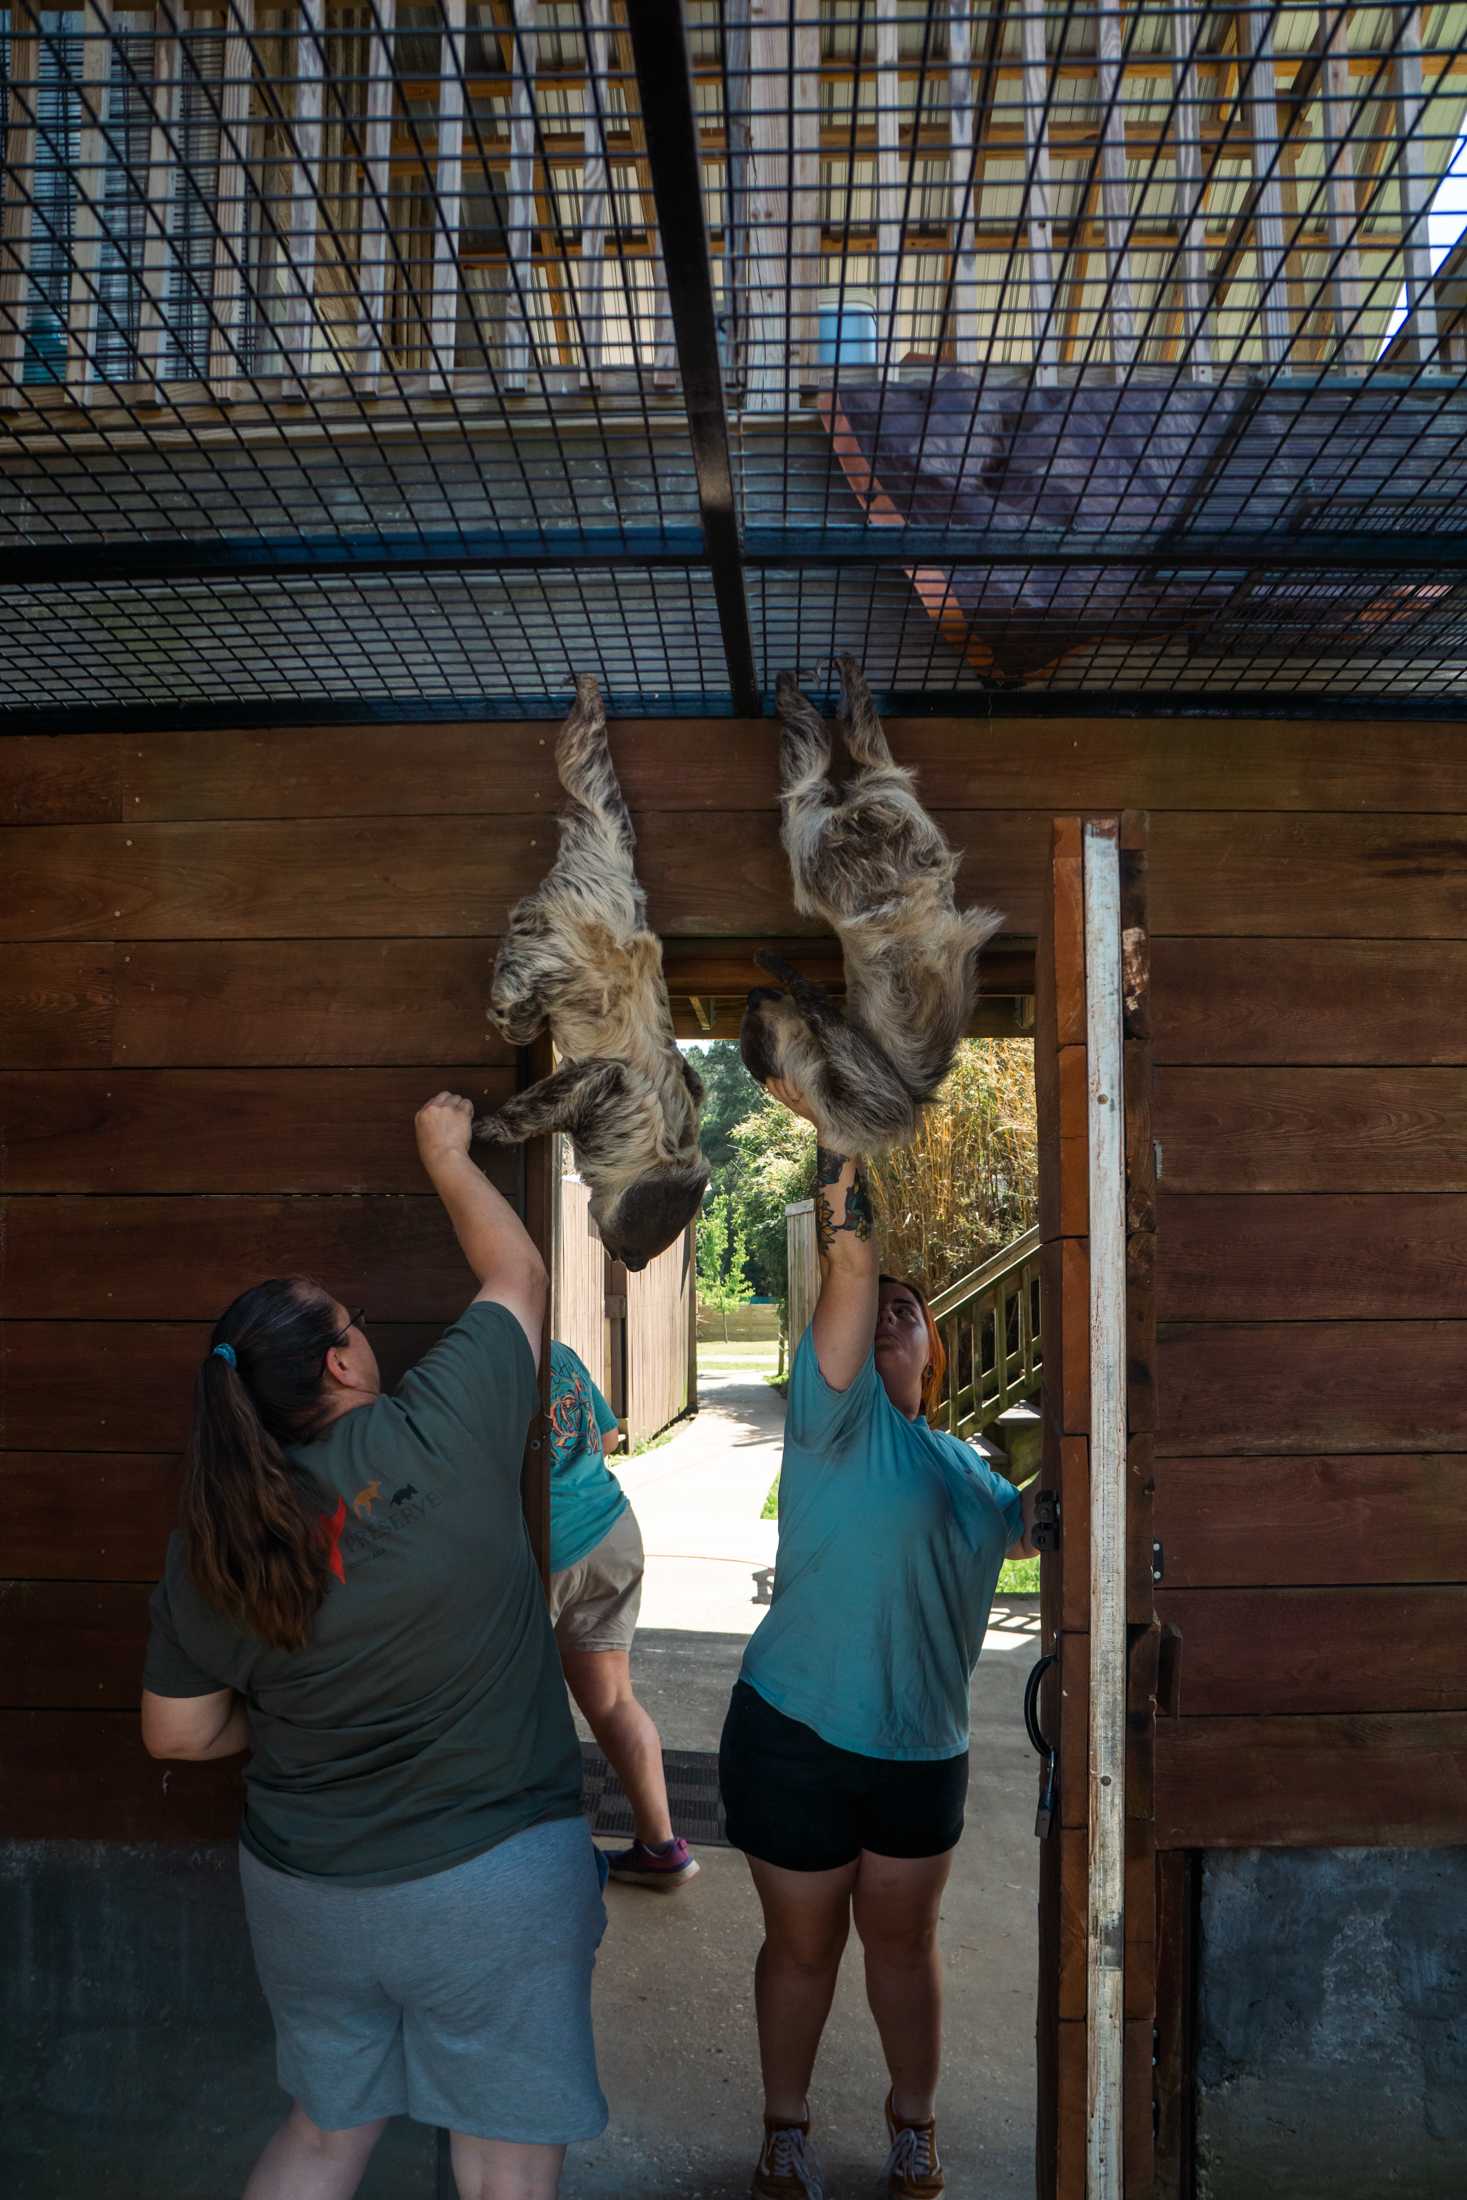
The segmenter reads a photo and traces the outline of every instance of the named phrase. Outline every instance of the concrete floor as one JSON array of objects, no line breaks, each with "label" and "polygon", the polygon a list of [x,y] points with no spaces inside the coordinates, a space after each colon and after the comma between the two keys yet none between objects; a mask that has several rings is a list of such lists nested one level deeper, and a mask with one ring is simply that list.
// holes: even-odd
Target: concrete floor
[{"label": "concrete floor", "polygon": [[[613,2119],[601,2140],[572,2150],[561,2192],[575,2200],[744,2200],[759,2139],[759,2094],[751,1970],[760,1937],[758,1908],[742,1857],[728,1850],[703,1849],[699,1880],[672,1898],[613,1886],[608,1892],[609,1929],[597,1969],[596,2016],[602,2077]],[[948,2001],[940,2135],[952,2200],[1028,2200],[1032,2190],[1036,1849],[1032,1831],[1037,1769],[1020,1718],[1023,1683],[1037,1650],[1037,1615],[1025,1602],[997,1609],[975,1680],[969,1823],[944,1903],[943,1936]],[[762,1613],[762,1570],[773,1564],[774,1525],[757,1517],[778,1464],[782,1403],[765,1383],[717,1379],[704,1383],[704,1410],[663,1448],[627,1463],[622,1477],[637,1510],[648,1552],[648,1575],[633,1668],[638,1690],[671,1748],[714,1749],[745,1640]],[[872,2193],[884,2153],[884,2071],[854,1949],[848,1953],[814,2081],[814,2134],[834,2200]]]}]

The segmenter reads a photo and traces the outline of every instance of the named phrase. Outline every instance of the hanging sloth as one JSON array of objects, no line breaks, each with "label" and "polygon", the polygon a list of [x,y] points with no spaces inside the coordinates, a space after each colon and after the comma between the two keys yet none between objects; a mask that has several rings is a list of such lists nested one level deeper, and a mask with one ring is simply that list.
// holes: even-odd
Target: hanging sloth
[{"label": "hanging sloth", "polygon": [[835,779],[832,731],[787,673],[776,684],[781,733],[782,841],[789,859],[797,910],[824,920],[841,940],[846,986],[844,1009],[786,962],[768,955],[755,958],[781,984],[750,992],[739,1038],[744,1064],[761,1086],[778,1077],[799,1086],[813,1108],[822,1145],[847,1156],[909,1144],[923,1109],[947,1075],[976,1003],[979,950],[1004,921],[992,909],[957,910],[953,889],[960,861],[916,796],[912,772],[894,763],[864,678],[853,659],[841,659],[843,706],[837,725],[852,768],[843,784]]},{"label": "hanging sloth", "polygon": [[567,801],[558,818],[559,852],[542,885],[513,908],[494,968],[488,1019],[508,1043],[526,1046],[547,1027],[561,1060],[554,1072],[474,1124],[477,1139],[508,1146],[557,1129],[569,1133],[580,1172],[590,1188],[590,1213],[611,1256],[638,1271],[675,1240],[698,1211],[710,1176],[697,1139],[703,1085],[676,1045],[659,941],[646,927],[646,897],[634,870],[635,835],[611,759],[602,700],[593,677],[576,682],[576,701],[560,731],[555,758]]}]

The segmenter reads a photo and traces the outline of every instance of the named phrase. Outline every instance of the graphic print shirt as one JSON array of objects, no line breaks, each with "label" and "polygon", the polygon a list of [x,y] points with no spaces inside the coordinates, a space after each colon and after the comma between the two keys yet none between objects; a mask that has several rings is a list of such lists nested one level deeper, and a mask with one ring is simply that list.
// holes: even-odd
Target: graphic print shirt
[{"label": "graphic print shirt", "polygon": [[559,1341],[552,1343],[550,1396],[551,1448],[551,1530],[550,1571],[555,1574],[581,1562],[596,1547],[629,1506],[616,1476],[606,1467],[600,1436],[617,1426],[617,1417],[576,1352]]}]

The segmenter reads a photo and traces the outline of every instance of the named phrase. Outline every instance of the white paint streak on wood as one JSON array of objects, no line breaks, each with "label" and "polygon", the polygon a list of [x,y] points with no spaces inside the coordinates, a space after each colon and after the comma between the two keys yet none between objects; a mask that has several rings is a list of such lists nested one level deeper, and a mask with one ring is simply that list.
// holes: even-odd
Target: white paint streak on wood
[{"label": "white paint streak on wood", "polygon": [[877,268],[878,356],[881,373],[890,373],[896,365],[900,309],[901,253],[904,191],[902,162],[899,60],[899,25],[893,0],[883,0],[876,23],[877,167]]},{"label": "white paint streak on wood", "polygon": [[821,271],[819,185],[819,82],[821,39],[819,0],[795,0],[793,33],[792,124],[794,133],[790,326],[791,359],[803,372],[799,379],[813,381],[816,352],[818,296]]},{"label": "white paint streak on wood", "polygon": [[749,0],[750,68],[749,78],[750,190],[747,201],[748,281],[745,296],[748,328],[746,394],[748,410],[777,411],[786,406],[789,375],[789,328],[786,286],[790,204],[787,165],[788,136],[783,118],[788,89],[790,42],[789,0]]},{"label": "white paint streak on wood", "polygon": [[608,269],[605,246],[612,221],[604,104],[607,92],[609,42],[601,8],[592,7],[584,33],[588,71],[583,91],[584,109],[582,120],[583,150],[580,197],[578,309],[586,383],[594,383],[602,363]]},{"label": "white paint streak on wood", "polygon": [[384,373],[391,259],[390,222],[390,159],[395,103],[393,63],[396,0],[375,0],[375,18],[368,27],[366,109],[362,132],[363,169],[358,280],[360,311],[358,342],[359,373],[373,382]]},{"label": "white paint streak on wood", "polygon": [[1100,194],[1106,268],[1111,356],[1119,378],[1124,378],[1134,363],[1136,348],[1128,265],[1127,237],[1130,215],[1125,150],[1121,12],[1117,0],[1101,0],[1098,19],[1098,60],[1097,93],[1100,104]]},{"label": "white paint streak on wood", "polygon": [[502,384],[510,390],[525,388],[532,356],[533,256],[535,237],[535,128],[533,85],[535,65],[537,0],[511,0],[512,35],[510,46],[513,80],[511,97],[507,251],[508,265],[505,304],[505,365]]},{"label": "white paint streak on wood", "polygon": [[1432,275],[1428,216],[1436,188],[1429,168],[1430,148],[1426,139],[1427,103],[1424,91],[1421,53],[1425,9],[1411,9],[1395,63],[1400,154],[1398,174],[1401,199],[1402,231],[1406,235],[1405,264],[1408,316],[1403,335],[1408,355],[1425,363],[1437,350],[1437,315],[1431,287]]},{"label": "white paint streak on wood", "polygon": [[1122,2189],[1122,2118],[1126,1645],[1125,1619],[1126,1278],[1121,936],[1118,830],[1114,820],[1088,821],[1084,830],[1089,1208],[1090,1479],[1090,1679],[1087,2095],[1087,2200],[1120,2200]]},{"label": "white paint streak on wood", "polygon": [[455,365],[459,296],[459,260],[463,186],[463,152],[465,103],[465,50],[466,0],[440,0],[442,24],[435,161],[436,205],[433,256],[431,334],[433,387],[447,387]]},{"label": "white paint streak on wood", "polygon": [[1359,260],[1354,240],[1356,217],[1355,147],[1350,132],[1357,111],[1349,63],[1350,10],[1338,5],[1321,9],[1322,30],[1328,18],[1328,47],[1324,66],[1321,108],[1330,261],[1329,290],[1335,325],[1338,359],[1343,363],[1364,363],[1368,348],[1358,328],[1361,300]]},{"label": "white paint streak on wood", "polygon": [[1173,57],[1172,82],[1176,116],[1174,151],[1177,198],[1176,214],[1181,236],[1181,290],[1185,357],[1197,381],[1211,379],[1211,342],[1206,326],[1207,278],[1206,237],[1200,131],[1202,90],[1195,54],[1200,34],[1200,12],[1194,7],[1180,7],[1173,19]]},{"label": "white paint streak on wood", "polygon": [[975,366],[977,356],[977,268],[973,226],[979,182],[975,158],[977,136],[972,69],[972,0],[953,0],[949,8],[949,172],[953,265],[951,324],[955,363],[967,367]]},{"label": "white paint streak on wood", "polygon": [[155,11],[151,79],[148,92],[150,122],[138,345],[139,370],[145,381],[159,378],[166,325],[166,294],[170,256],[174,257],[171,240],[174,194],[181,149],[179,130],[181,64],[178,42],[170,30],[170,11],[162,6]]},{"label": "white paint streak on wood", "polygon": [[315,370],[317,333],[315,292],[321,167],[324,75],[324,0],[298,0],[299,19],[286,53],[295,77],[291,133],[294,157],[287,166],[291,191],[283,225],[285,248],[283,271],[285,290],[282,337],[285,370],[306,381]]},{"label": "white paint streak on wood", "polygon": [[1027,0],[1023,21],[1023,100],[1028,178],[1027,202],[1029,294],[1036,362],[1036,381],[1042,384],[1057,382],[1058,345],[1053,266],[1053,230],[1047,106],[1050,86],[1046,41],[1046,20],[1041,0]]},{"label": "white paint streak on wood", "polygon": [[1293,333],[1288,301],[1280,145],[1277,123],[1277,91],[1273,52],[1273,26],[1279,11],[1275,6],[1266,20],[1248,9],[1237,14],[1240,78],[1256,196],[1252,218],[1263,355],[1269,366],[1286,363]]},{"label": "white paint streak on wood", "polygon": [[14,0],[10,13],[9,72],[3,170],[0,174],[0,381],[0,404],[14,406],[20,402],[35,182],[35,114],[40,51],[33,14],[20,0]]},{"label": "white paint streak on wood", "polygon": [[100,245],[103,232],[107,152],[105,132],[109,112],[114,50],[111,0],[88,0],[83,19],[83,48],[80,99],[81,109],[68,308],[67,385],[81,403],[88,400],[95,373],[98,326]]},{"label": "white paint streak on wood", "polygon": [[244,269],[245,235],[245,194],[249,187],[251,119],[255,63],[255,0],[228,0],[224,20],[224,77],[219,89],[219,192],[214,214],[219,226],[214,241],[214,277],[209,330],[209,380],[216,396],[229,397],[238,387],[239,368],[248,332],[241,308],[250,297]]}]

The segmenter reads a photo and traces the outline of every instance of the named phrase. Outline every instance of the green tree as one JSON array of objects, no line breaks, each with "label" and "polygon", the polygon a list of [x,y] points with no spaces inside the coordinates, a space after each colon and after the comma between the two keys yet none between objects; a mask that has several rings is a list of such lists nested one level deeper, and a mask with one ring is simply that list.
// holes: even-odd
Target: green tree
[{"label": "green tree", "polygon": [[765,1096],[744,1067],[737,1044],[727,1039],[685,1048],[687,1058],[705,1084],[705,1095],[700,1118],[700,1145],[713,1173],[715,1192],[727,1188],[725,1178],[735,1158],[733,1135],[735,1127],[765,1102]]},{"label": "green tree", "polygon": [[1038,1146],[1032,1045],[1026,1040],[982,1039],[962,1042],[952,1072],[924,1117],[912,1146],[882,1156],[869,1168],[885,1268],[920,1283],[930,1294],[942,1291],[1032,1226],[1037,1218]]},{"label": "green tree", "polygon": [[736,1128],[732,1136],[737,1158],[731,1180],[734,1204],[749,1250],[749,1264],[767,1292],[779,1302],[782,1336],[788,1332],[788,1270],[785,1207],[810,1195],[814,1184],[815,1138],[813,1127],[761,1092],[758,1106]]},{"label": "green tree", "polygon": [[722,1315],[724,1340],[728,1341],[728,1316],[731,1311],[750,1302],[755,1294],[746,1272],[748,1250],[730,1195],[725,1191],[715,1196],[705,1207],[698,1223],[696,1271],[698,1299]]}]

